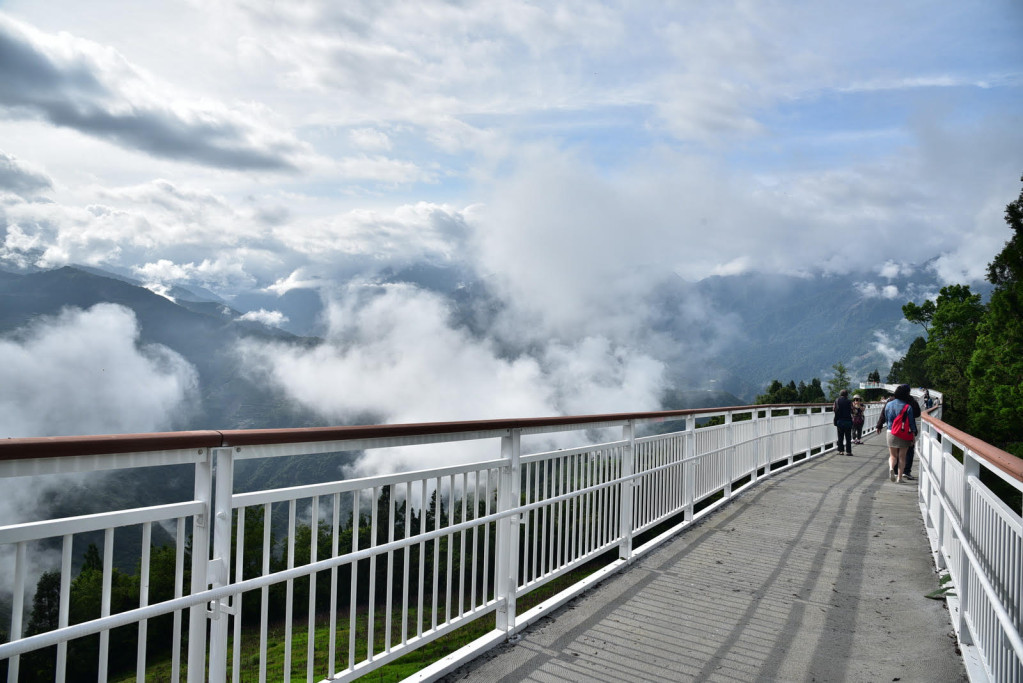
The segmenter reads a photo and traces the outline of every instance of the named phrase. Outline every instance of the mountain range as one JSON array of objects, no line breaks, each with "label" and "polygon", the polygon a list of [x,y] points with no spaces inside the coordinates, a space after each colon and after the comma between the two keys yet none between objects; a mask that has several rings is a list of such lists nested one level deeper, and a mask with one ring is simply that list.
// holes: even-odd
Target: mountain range
[{"label": "mountain range", "polygon": [[[699,407],[711,404],[751,402],[773,379],[807,381],[816,376],[826,382],[835,363],[844,363],[854,382],[862,381],[872,369],[886,374],[895,351],[899,356],[919,332],[902,320],[901,304],[936,292],[940,285],[919,275],[914,278],[887,278],[874,285],[870,277],[799,277],[753,273],[712,277],[693,283],[679,279],[660,288],[653,308],[667,312],[653,323],[655,331],[689,349],[705,340],[714,353],[697,364],[666,359],[669,387],[662,402],[664,408]],[[262,292],[239,293],[228,302],[206,288],[178,286],[161,295],[125,277],[91,268],[65,267],[53,270],[27,273],[0,272],[0,336],[8,336],[42,316],[51,316],[68,307],[85,309],[100,303],[115,303],[133,311],[139,325],[139,343],[164,345],[186,359],[198,372],[201,404],[178,429],[208,429],[310,426],[323,421],[293,404],[277,389],[245,372],[230,350],[238,340],[276,341],[310,348],[322,341],[324,303],[314,289],[292,289],[283,296]],[[421,266],[382,275],[385,281],[404,282],[444,295],[454,302],[456,324],[470,327],[487,305],[486,287],[445,269]],[[707,313],[706,328],[670,314],[695,299]],[[283,313],[279,327],[241,318],[245,312],[263,309]],[[901,295],[864,295],[864,291],[879,292],[884,285]]]}]

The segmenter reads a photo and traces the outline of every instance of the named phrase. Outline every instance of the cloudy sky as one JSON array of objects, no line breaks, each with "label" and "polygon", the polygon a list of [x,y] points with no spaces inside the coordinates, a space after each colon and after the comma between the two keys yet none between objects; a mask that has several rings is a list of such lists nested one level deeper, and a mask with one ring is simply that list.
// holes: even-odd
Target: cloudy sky
[{"label": "cloudy sky", "polygon": [[[280,293],[305,284],[336,290],[356,276],[417,262],[464,267],[485,280],[515,318],[483,342],[442,324],[444,305],[423,292],[387,289],[390,305],[355,307],[339,293],[332,309],[349,315],[332,328],[335,366],[368,366],[351,334],[352,320],[380,323],[381,334],[454,334],[448,348],[470,345],[473,352],[453,354],[468,376],[504,376],[512,387],[545,376],[545,391],[521,402],[521,411],[581,409],[554,378],[579,359],[614,360],[622,377],[647,376],[658,355],[649,350],[631,355],[651,290],[668,277],[696,278],[754,270],[795,274],[873,272],[879,279],[863,291],[884,292],[884,274],[929,261],[948,282],[977,280],[1008,236],[1001,211],[1018,194],[1023,156],[1023,6],[1016,0],[934,2],[641,2],[474,0],[455,2],[200,0],[0,1],[0,260],[48,268],[77,262],[117,270],[156,286],[199,283],[225,296],[249,289]],[[543,331],[544,351],[508,357],[511,328]],[[656,397],[659,383],[655,378],[622,396],[621,405],[641,409],[635,390]],[[276,353],[273,368],[314,359]],[[396,310],[434,311],[436,318],[396,317]],[[268,309],[250,315],[273,323],[280,315]],[[504,403],[485,412],[516,412]]]}]

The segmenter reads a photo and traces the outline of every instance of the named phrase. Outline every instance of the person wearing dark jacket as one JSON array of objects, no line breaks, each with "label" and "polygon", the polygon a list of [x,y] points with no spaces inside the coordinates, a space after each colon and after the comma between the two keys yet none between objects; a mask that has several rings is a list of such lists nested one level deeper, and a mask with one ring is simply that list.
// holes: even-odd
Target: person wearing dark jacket
[{"label": "person wearing dark jacket", "polygon": [[[911,470],[915,453],[915,441],[910,444],[907,452],[905,469],[903,477],[906,480],[915,480],[916,478],[911,474]],[[909,399],[909,403],[914,414],[914,419],[919,427],[919,420],[922,412],[920,404],[916,398],[910,395]],[[917,429],[918,434],[920,429]]]},{"label": "person wearing dark jacket", "polygon": [[837,429],[838,441],[838,454],[852,456],[852,451],[851,447],[852,443],[851,434],[853,425],[852,412],[852,403],[848,398],[848,390],[842,389],[838,398],[834,404],[834,423]]}]

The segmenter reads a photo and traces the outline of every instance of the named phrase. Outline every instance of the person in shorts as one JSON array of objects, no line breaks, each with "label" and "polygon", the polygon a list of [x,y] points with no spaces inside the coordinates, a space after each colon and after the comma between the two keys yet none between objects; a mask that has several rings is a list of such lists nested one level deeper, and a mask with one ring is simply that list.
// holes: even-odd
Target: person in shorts
[{"label": "person in shorts", "polygon": [[892,398],[886,403],[883,413],[885,424],[887,445],[889,449],[889,480],[898,483],[903,483],[906,464],[906,455],[909,448],[912,444],[912,440],[905,440],[897,437],[891,432],[892,424],[904,408],[908,406],[910,427],[915,439],[918,429],[914,417],[912,405],[910,401],[910,387],[907,383],[897,387]]}]

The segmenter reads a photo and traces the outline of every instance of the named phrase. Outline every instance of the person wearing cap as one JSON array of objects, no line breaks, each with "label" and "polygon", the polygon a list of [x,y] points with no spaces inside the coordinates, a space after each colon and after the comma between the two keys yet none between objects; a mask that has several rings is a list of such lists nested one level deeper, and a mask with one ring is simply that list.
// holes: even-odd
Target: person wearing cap
[{"label": "person wearing cap", "polygon": [[852,434],[853,444],[862,445],[862,435],[864,423],[865,407],[860,396],[857,393],[852,400]]}]

